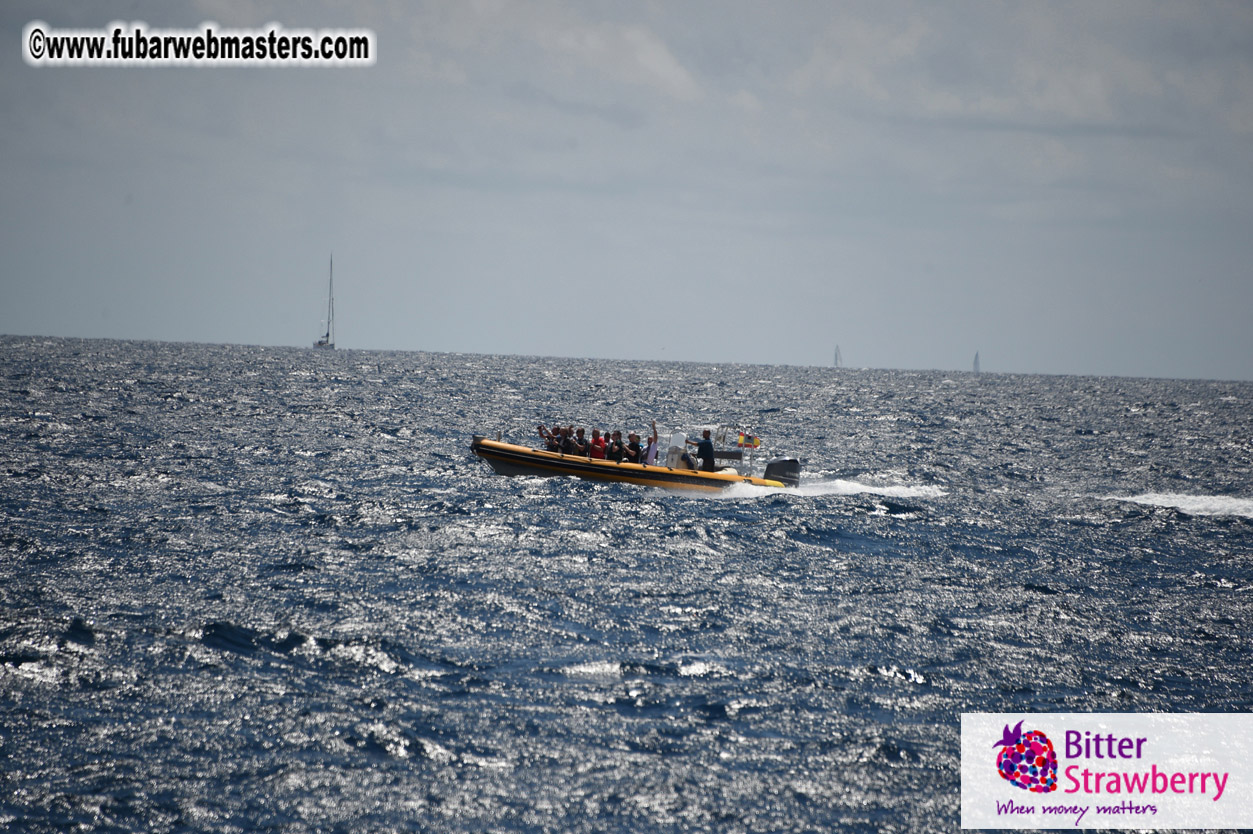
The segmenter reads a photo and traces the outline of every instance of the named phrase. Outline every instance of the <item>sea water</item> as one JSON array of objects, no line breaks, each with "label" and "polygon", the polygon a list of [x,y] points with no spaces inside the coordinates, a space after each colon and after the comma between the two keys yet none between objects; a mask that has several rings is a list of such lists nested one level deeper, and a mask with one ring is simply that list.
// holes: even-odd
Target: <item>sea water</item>
[{"label": "sea water", "polygon": [[[1253,384],[677,363],[1,338],[0,363],[0,828],[18,831],[946,831],[958,827],[960,712],[1245,711],[1253,706]],[[803,486],[785,491],[740,486],[710,498],[627,485],[498,476],[468,451],[474,433],[532,444],[537,422],[644,432],[655,419],[662,434],[730,425],[764,438],[764,453],[799,457]]]}]

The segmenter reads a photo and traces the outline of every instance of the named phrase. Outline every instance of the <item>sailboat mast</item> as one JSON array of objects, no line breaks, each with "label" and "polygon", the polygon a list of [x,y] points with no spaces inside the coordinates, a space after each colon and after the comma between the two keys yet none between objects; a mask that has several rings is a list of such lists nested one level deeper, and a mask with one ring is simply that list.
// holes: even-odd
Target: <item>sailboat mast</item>
[{"label": "sailboat mast", "polygon": [[333,350],[335,346],[334,339],[334,335],[333,288],[333,253],[330,262],[330,270],[328,292],[328,310],[326,322],[326,331],[324,336],[314,343],[314,347]]}]

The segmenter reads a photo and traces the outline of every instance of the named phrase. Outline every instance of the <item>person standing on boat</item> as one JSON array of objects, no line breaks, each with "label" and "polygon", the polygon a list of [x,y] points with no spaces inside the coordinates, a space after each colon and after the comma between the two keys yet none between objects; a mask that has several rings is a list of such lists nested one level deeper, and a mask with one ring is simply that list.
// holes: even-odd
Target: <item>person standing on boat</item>
[{"label": "person standing on boat", "polygon": [[621,431],[614,430],[611,441],[608,445],[606,453],[606,459],[621,463],[624,454],[625,448],[621,438]]},{"label": "person standing on boat", "polygon": [[545,442],[547,451],[554,452],[561,452],[560,439],[557,432],[548,430],[542,423],[538,427],[538,432],[540,436]]},{"label": "person standing on boat", "polygon": [[642,462],[643,450],[640,443],[638,434],[631,432],[628,436],[629,441],[624,450],[623,462],[638,463]]},{"label": "person standing on boat", "polygon": [[697,446],[696,454],[701,460],[700,470],[710,472],[715,471],[714,449],[710,429],[705,429],[702,434],[702,439],[699,441],[688,440],[686,443]]},{"label": "person standing on boat", "polygon": [[651,425],[652,429],[652,434],[648,445],[645,450],[642,462],[646,465],[654,465],[658,454],[659,447],[657,430],[655,420],[653,420]]},{"label": "person standing on boat", "polygon": [[574,440],[575,454],[586,457],[589,456],[590,448],[589,442],[586,440],[584,428],[580,427],[576,431]]},{"label": "person standing on boat", "polygon": [[589,446],[589,457],[593,459],[605,459],[606,455],[606,446],[605,441],[602,437],[599,429],[592,429],[592,437]]}]

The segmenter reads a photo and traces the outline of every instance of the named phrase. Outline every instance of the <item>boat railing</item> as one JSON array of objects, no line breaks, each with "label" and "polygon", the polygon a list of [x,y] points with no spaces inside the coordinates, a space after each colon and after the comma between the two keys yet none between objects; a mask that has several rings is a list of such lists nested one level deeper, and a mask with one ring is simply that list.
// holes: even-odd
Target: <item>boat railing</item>
[{"label": "boat railing", "polygon": [[[753,475],[757,446],[735,446],[741,434],[747,434],[737,426],[722,425],[713,438],[715,443],[714,454],[716,463],[722,468],[721,464],[725,463],[727,468],[733,469],[743,476]],[[660,453],[654,465],[678,469],[686,466],[681,459],[687,451],[687,435],[682,432],[675,432],[667,437],[662,437],[660,444]],[[495,440],[503,441],[502,432],[497,431]],[[536,446],[532,443],[534,447],[542,451],[542,446]]]},{"label": "boat railing", "polygon": [[742,475],[751,475],[753,470],[755,446],[733,448],[726,444],[736,441],[727,438],[737,438],[744,433],[739,427],[728,425],[721,425],[714,437],[716,444],[714,452],[716,459],[740,462],[734,468]]}]

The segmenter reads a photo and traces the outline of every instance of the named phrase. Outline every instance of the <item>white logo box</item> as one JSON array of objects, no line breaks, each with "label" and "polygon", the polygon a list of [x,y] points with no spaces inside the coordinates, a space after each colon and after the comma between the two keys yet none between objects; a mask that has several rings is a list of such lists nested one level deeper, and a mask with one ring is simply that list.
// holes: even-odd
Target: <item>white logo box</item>
[{"label": "white logo box", "polygon": [[[961,828],[1130,828],[1253,828],[1253,713],[963,713],[961,719]],[[1007,728],[1011,735],[1021,721],[1021,734],[1043,733],[1052,744],[1056,762],[1056,788],[1050,792],[1033,792],[1014,785],[998,771],[997,762]],[[1028,750],[1019,756],[1042,773],[1049,773],[1046,752],[1038,750],[1034,758]],[[1030,776],[1024,771],[1017,780],[1028,783]]]}]

